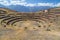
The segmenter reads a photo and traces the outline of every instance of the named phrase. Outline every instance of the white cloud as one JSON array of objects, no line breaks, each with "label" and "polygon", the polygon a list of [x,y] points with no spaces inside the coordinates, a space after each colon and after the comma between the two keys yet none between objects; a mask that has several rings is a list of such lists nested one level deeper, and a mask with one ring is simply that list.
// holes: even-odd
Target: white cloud
[{"label": "white cloud", "polygon": [[25,0],[8,0],[10,1],[6,0],[0,0],[0,4],[7,6],[14,5],[25,5],[26,4]]},{"label": "white cloud", "polygon": [[56,7],[60,7],[60,3],[55,3],[57,4],[51,3],[38,3],[37,7],[38,6],[45,6]]},{"label": "white cloud", "polygon": [[38,6],[53,6],[53,3],[38,3]]},{"label": "white cloud", "polygon": [[57,7],[60,7],[60,3],[58,3],[54,5]]},{"label": "white cloud", "polygon": [[56,7],[60,6],[60,3],[55,4],[53,3],[32,3],[34,4],[30,3],[27,3],[26,0],[0,0],[0,4],[4,5],[5,6],[16,5],[28,6],[32,7],[37,6],[45,6]]},{"label": "white cloud", "polygon": [[10,5],[8,1],[0,1],[0,4],[5,5]]},{"label": "white cloud", "polygon": [[7,6],[14,5],[19,5],[26,6],[30,6],[31,7],[36,6],[36,4],[28,3],[27,4],[26,0],[8,0],[10,1],[5,0],[1,1],[3,0],[0,0],[0,4]]},{"label": "white cloud", "polygon": [[26,2],[18,1],[11,1],[10,4],[13,5],[23,5],[28,4]]},{"label": "white cloud", "polygon": [[25,5],[26,6],[30,6],[31,7],[36,6],[38,5],[30,3]]}]

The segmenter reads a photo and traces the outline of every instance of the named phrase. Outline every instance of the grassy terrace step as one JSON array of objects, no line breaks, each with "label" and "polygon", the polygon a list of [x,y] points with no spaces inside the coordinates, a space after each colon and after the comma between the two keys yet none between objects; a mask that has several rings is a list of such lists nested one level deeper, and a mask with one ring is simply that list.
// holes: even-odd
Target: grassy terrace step
[{"label": "grassy terrace step", "polygon": [[1,10],[0,9],[0,14],[6,14],[8,12]]},{"label": "grassy terrace step", "polygon": [[23,19],[17,19],[19,20],[15,20],[9,24],[13,25],[17,22],[22,21],[26,21]]},{"label": "grassy terrace step", "polygon": [[12,22],[17,19],[18,20],[19,19],[23,19],[21,18],[15,18],[10,20],[7,22],[7,26],[8,25]]},{"label": "grassy terrace step", "polygon": [[11,16],[0,16],[0,19],[2,19],[10,17]]},{"label": "grassy terrace step", "polygon": [[5,18],[0,22],[3,23],[7,21],[12,19],[13,18],[15,17],[7,17]]}]

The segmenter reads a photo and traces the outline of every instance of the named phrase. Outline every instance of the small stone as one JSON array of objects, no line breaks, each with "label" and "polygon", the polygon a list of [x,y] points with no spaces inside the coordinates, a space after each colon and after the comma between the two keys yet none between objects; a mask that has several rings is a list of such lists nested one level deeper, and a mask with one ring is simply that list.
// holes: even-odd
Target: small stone
[{"label": "small stone", "polygon": [[6,27],[6,25],[3,26]]},{"label": "small stone", "polygon": [[27,29],[27,27],[24,28]]},{"label": "small stone", "polygon": [[40,27],[42,26],[37,26]]},{"label": "small stone", "polygon": [[47,28],[47,31],[51,31],[51,30]]}]

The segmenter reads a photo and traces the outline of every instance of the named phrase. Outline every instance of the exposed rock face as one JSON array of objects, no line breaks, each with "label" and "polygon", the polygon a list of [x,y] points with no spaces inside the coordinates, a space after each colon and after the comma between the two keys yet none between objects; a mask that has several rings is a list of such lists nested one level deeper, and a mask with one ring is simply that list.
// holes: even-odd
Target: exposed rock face
[{"label": "exposed rock face", "polygon": [[22,13],[9,10],[8,9],[0,8],[0,40],[60,40],[60,8],[57,8],[45,10],[38,12],[34,13],[30,12],[32,13]]}]

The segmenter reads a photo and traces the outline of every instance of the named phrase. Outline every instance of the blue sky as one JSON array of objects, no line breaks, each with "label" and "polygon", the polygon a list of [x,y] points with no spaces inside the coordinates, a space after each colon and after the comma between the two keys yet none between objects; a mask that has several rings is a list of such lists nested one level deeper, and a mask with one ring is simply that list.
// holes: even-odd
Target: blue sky
[{"label": "blue sky", "polygon": [[48,6],[55,7],[59,7],[60,5],[60,0],[0,0],[0,4],[5,6],[18,5],[27,6],[28,8],[28,6],[32,7],[37,6]]},{"label": "blue sky", "polygon": [[27,2],[37,3],[41,2],[42,3],[48,3],[46,2],[51,3],[56,3],[60,2],[60,0],[27,0]]}]

